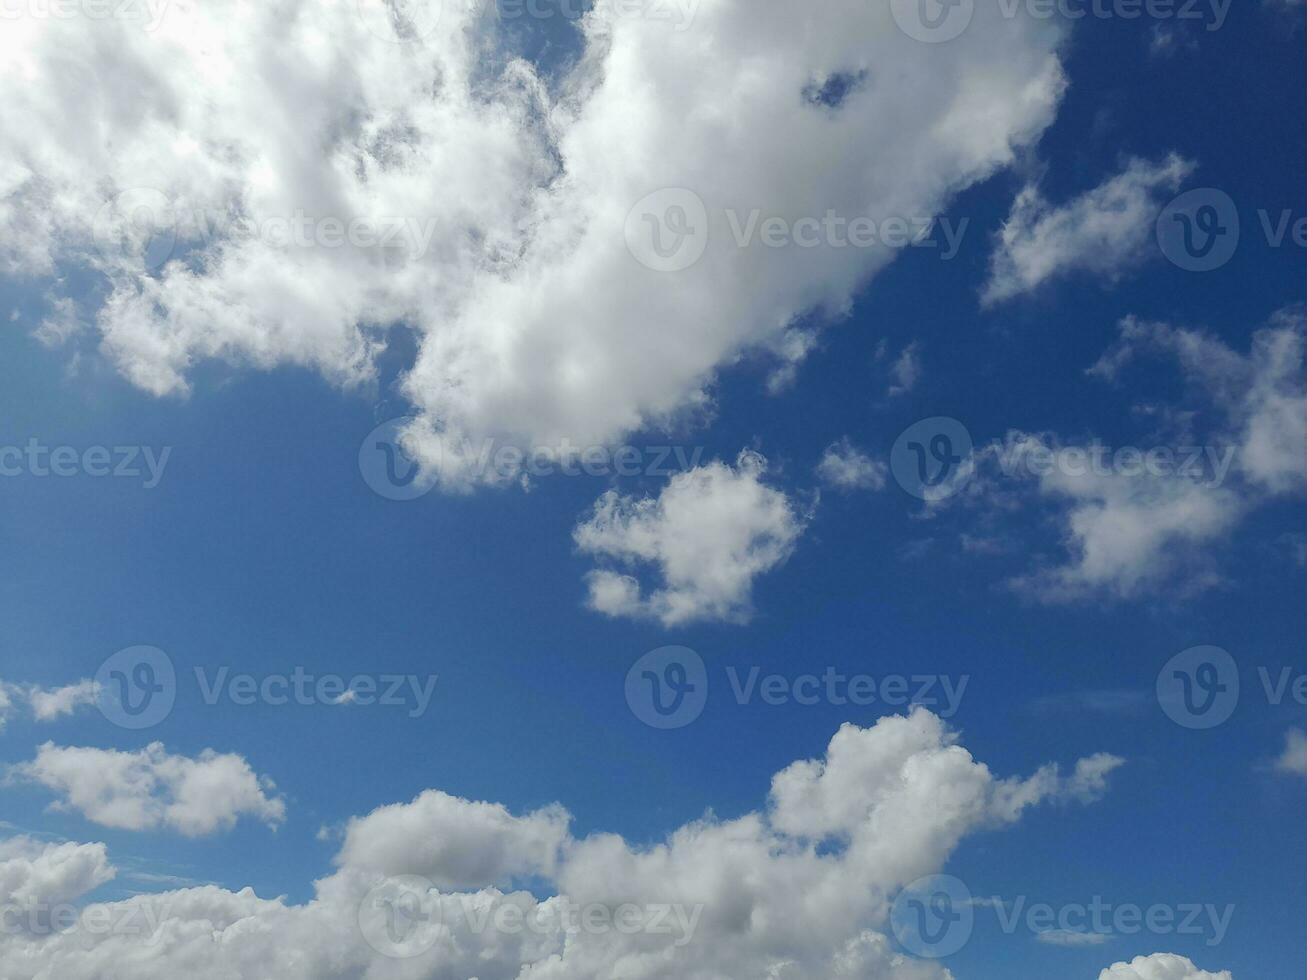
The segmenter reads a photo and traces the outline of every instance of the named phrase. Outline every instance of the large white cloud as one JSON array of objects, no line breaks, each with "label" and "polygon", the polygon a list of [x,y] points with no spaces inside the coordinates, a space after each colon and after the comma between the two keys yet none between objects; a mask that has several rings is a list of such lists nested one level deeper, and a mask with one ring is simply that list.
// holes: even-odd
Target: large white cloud
[{"label": "large white cloud", "polygon": [[[734,467],[717,461],[673,477],[657,498],[632,498],[610,491],[598,500],[589,516],[575,528],[574,539],[581,552],[617,563],[622,570],[602,568],[588,574],[589,604],[594,610],[613,616],[654,617],[668,627],[698,620],[742,621],[750,616],[753,580],[783,563],[791,554],[807,523],[804,516],[785,492],[765,484],[766,459],[753,451],[744,451]],[[643,564],[656,567],[661,584],[646,595],[646,590],[631,572]]]},{"label": "large white cloud", "polygon": [[[109,907],[115,923],[136,902],[167,911],[147,935],[126,928],[95,933],[86,929],[53,936],[0,935],[0,972],[13,980],[57,976],[62,980],[97,980],[129,968],[134,980],[159,980],[184,975],[200,980],[275,976],[283,980],[597,980],[619,976],[649,980],[716,980],[724,976],[766,976],[784,980],[946,980],[951,975],[937,964],[908,957],[888,936],[887,914],[898,892],[920,876],[938,872],[968,834],[1012,823],[1030,805],[1099,792],[1104,758],[1086,760],[1066,779],[1046,769],[1029,779],[999,779],[967,752],[943,722],[921,708],[907,716],[884,719],[868,730],[845,725],[822,759],[799,763],[776,775],[767,808],[725,821],[710,815],[681,827],[660,843],[638,846],[610,833],[574,839],[558,807],[516,817],[502,807],[432,793],[352,821],[332,874],[316,883],[314,900],[298,906],[214,887],[187,889]],[[409,915],[422,943],[392,946],[377,908],[413,892],[409,874],[429,881]],[[588,926],[565,910],[617,909],[635,907],[634,930]],[[677,910],[658,924],[652,918],[663,907]],[[414,953],[410,959],[392,958],[378,949]]]},{"label": "large white cloud", "polygon": [[76,811],[102,826],[135,830],[164,828],[189,836],[203,836],[232,828],[239,817],[248,815],[275,827],[285,818],[285,803],[278,797],[268,795],[274,787],[269,779],[256,775],[243,757],[206,750],[194,759],[168,753],[161,743],[154,743],[136,753],[92,748],[62,747],[46,742],[32,761],[11,768],[15,777],[40,784],[58,794],[57,807]]},{"label": "large white cloud", "polygon": [[[799,316],[840,317],[861,285],[897,253],[892,233],[879,233],[870,247],[848,247],[822,234],[812,247],[738,246],[730,218],[837,219],[913,220],[939,214],[955,193],[1007,165],[1051,123],[1065,83],[1056,51],[1066,25],[979,6],[968,32],[946,46],[923,45],[901,33],[884,3],[702,0],[686,28],[607,3],[583,21],[583,55],[547,84],[532,66],[504,55],[492,10],[476,0],[444,0],[438,23],[398,24],[407,42],[395,43],[381,0],[331,0],[168,4],[156,30],[118,19],[28,17],[6,22],[0,55],[0,270],[49,279],[69,264],[91,264],[107,277],[107,297],[75,312],[62,305],[52,342],[88,323],[105,354],[136,384],[156,394],[185,393],[193,366],[209,357],[248,365],[305,364],[344,384],[368,381],[388,326],[403,321],[418,330],[422,350],[404,388],[419,412],[409,445],[451,488],[493,478],[475,470],[466,447],[488,438],[529,447],[610,443],[628,432],[708,407],[713,372],[748,350],[774,350],[784,362],[803,356]],[[694,266],[674,274],[645,267],[627,248],[628,215],[642,198],[668,187],[692,190],[707,209],[707,250]],[[366,241],[342,227],[358,219],[401,232],[388,247]],[[166,234],[150,236],[130,219],[153,208],[167,213]]]}]

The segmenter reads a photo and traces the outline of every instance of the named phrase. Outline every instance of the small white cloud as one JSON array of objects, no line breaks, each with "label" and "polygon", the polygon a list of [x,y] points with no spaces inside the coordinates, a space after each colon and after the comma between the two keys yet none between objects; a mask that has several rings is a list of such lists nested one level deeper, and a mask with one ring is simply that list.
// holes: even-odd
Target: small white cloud
[{"label": "small white cloud", "polygon": [[84,679],[75,684],[55,689],[29,688],[26,693],[36,721],[48,722],[74,713],[79,707],[94,704],[97,697],[98,689],[95,681]]},{"label": "small white cloud", "polygon": [[767,461],[754,451],[743,451],[734,467],[717,461],[674,477],[657,498],[635,499],[610,491],[597,501],[590,515],[574,529],[574,540],[581,553],[609,559],[631,570],[643,564],[656,568],[661,584],[647,595],[634,575],[612,569],[597,569],[588,575],[589,607],[606,615],[656,619],[668,626],[703,620],[744,621],[750,617],[753,580],[786,562],[807,524],[786,493],[763,482]]},{"label": "small white cloud", "polygon": [[1307,733],[1299,729],[1292,729],[1287,733],[1285,750],[1276,763],[1277,772],[1307,777]]},{"label": "small white cloud", "polygon": [[1112,281],[1146,257],[1152,238],[1154,223],[1164,204],[1158,193],[1176,191],[1193,170],[1195,165],[1173,154],[1158,164],[1134,158],[1122,173],[1060,207],[1051,206],[1035,183],[1028,185],[1017,195],[1010,216],[998,236],[988,281],[982,293],[983,304],[990,306],[1032,291],[1055,278],[1080,270]]},{"label": "small white cloud", "polygon": [[1068,930],[1056,929],[1037,933],[1036,938],[1041,944],[1065,947],[1082,947],[1102,945],[1110,941],[1112,936],[1106,933],[1080,932]]},{"label": "small white cloud", "polygon": [[92,822],[109,827],[132,830],[168,829],[193,838],[231,829],[240,816],[251,816],[275,828],[285,817],[285,804],[281,798],[265,795],[276,787],[265,777],[258,777],[241,756],[205,750],[197,759],[168,754],[161,743],[154,743],[137,753],[78,747],[60,747],[48,742],[40,747],[34,761],[10,768],[12,776],[42,785],[57,794],[56,808],[76,811]]},{"label": "small white cloud", "polygon": [[914,388],[921,376],[920,345],[915,342],[910,344],[903,350],[891,369],[894,383],[888,390],[888,394],[892,397],[900,396],[909,392]]},{"label": "small white cloud", "polygon": [[881,490],[886,485],[888,469],[887,464],[875,460],[864,452],[858,449],[846,437],[827,448],[817,467],[817,474],[823,483],[841,490]]}]

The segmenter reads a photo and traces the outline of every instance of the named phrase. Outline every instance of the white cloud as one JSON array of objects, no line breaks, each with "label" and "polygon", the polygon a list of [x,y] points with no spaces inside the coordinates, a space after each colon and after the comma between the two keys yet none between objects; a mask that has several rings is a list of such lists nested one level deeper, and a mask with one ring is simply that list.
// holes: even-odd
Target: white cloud
[{"label": "white cloud", "polygon": [[753,580],[782,564],[790,556],[807,523],[786,493],[763,483],[767,460],[755,452],[743,451],[734,467],[717,461],[673,477],[658,497],[637,499],[609,491],[597,501],[590,515],[574,529],[574,539],[580,552],[615,562],[629,570],[645,564],[655,567],[661,584],[648,595],[634,575],[610,569],[594,570],[587,576],[590,608],[611,616],[653,617],[668,626],[703,620],[745,621],[750,615]]},{"label": "white cloud", "polygon": [[1079,932],[1069,930],[1055,929],[1037,933],[1036,940],[1042,944],[1056,946],[1077,948],[1081,947],[1102,945],[1110,941],[1112,936],[1106,933]]},{"label": "white cloud", "polygon": [[[1021,577],[1013,584],[1049,602],[1107,596],[1130,600],[1168,586],[1192,590],[1211,584],[1200,549],[1219,539],[1238,523],[1244,508],[1236,491],[1213,485],[1200,475],[1124,470],[1089,465],[1090,447],[1058,445],[1050,437],[1011,432],[1004,444],[989,448],[988,460],[1001,459],[1000,468],[1030,480],[1037,498],[1057,505],[1066,561]],[[1008,488],[1000,481],[981,491],[1000,497]],[[1081,461],[1085,465],[1043,464],[1048,459]]]},{"label": "white cloud", "polygon": [[569,834],[570,816],[560,807],[552,807],[516,818],[500,805],[468,802],[433,790],[422,793],[414,802],[379,808],[364,818],[349,821],[337,863],[342,866],[367,867],[388,875],[418,874],[428,878],[442,890],[463,891],[503,884],[527,875],[553,876],[560,849]]},{"label": "white cloud", "polygon": [[1188,959],[1172,954],[1157,954],[1147,957],[1138,957],[1130,963],[1118,963],[1100,973],[1099,980],[1232,980],[1230,972],[1212,973],[1200,970]]},{"label": "white cloud", "polygon": [[[1052,122],[1065,85],[1058,50],[1068,25],[979,6],[969,30],[935,58],[896,28],[887,4],[837,0],[819,5],[777,0],[702,0],[687,30],[607,4],[582,22],[584,53],[547,84],[531,65],[509,57],[480,0],[445,0],[438,28],[400,45],[381,38],[386,22],[365,23],[354,0],[272,1],[255,5],[168,4],[156,31],[118,20],[21,18],[7,23],[0,52],[0,270],[51,278],[70,265],[94,266],[107,280],[104,304],[58,311],[51,324],[88,323],[103,352],[135,385],[159,395],[186,393],[194,367],[208,358],[262,369],[286,363],[311,368],[342,384],[367,383],[392,323],[409,323],[420,337],[420,353],[402,388],[419,414],[407,442],[447,487],[462,487],[500,475],[478,471],[466,448],[488,440],[523,446],[596,445],[706,407],[716,370],[750,352],[773,352],[789,368],[809,345],[796,343],[795,324],[839,319],[863,284],[898,253],[894,247],[740,248],[733,239],[726,209],[793,220],[827,213],[909,219],[939,214],[953,195],[1004,168]],[[709,209],[708,243],[701,261],[679,273],[658,273],[638,263],[626,247],[627,214],[646,195],[670,186],[693,190]],[[97,251],[95,240],[149,245],[129,221],[132,201],[180,219],[174,261],[147,275],[137,257]],[[297,242],[268,223],[302,217],[403,228],[395,247],[323,246],[325,224]],[[102,111],[89,141],[68,67],[107,81],[104,105],[131,105],[132,112]],[[802,93],[849,74],[864,78],[838,105],[816,104]],[[104,213],[120,191],[157,190]],[[167,234],[145,253],[166,254]]]},{"label": "white cloud", "polygon": [[[134,980],[275,976],[284,980],[594,980],[616,976],[677,980],[764,976],[785,980],[837,980],[854,976],[884,980],[945,980],[952,975],[937,963],[916,960],[896,949],[887,922],[891,903],[906,883],[940,870],[965,837],[1008,823],[1056,788],[1044,778],[1000,780],[968,754],[944,723],[920,708],[909,716],[884,719],[868,730],[845,725],[823,759],[799,763],[776,776],[767,808],[725,821],[708,814],[653,844],[635,845],[612,833],[572,838],[564,811],[554,807],[518,818],[502,808],[431,793],[352,821],[333,873],[315,883],[313,900],[301,906],[212,887],[187,888],[158,897],[169,914],[147,938],[126,934],[0,935],[0,966],[9,980],[56,976],[63,980],[98,980],[130,964]],[[416,874],[469,889],[423,892],[414,922],[435,921],[428,950],[409,960],[388,958],[365,944],[359,917],[376,916],[377,896],[391,896],[399,874]],[[557,921],[565,902],[573,907],[668,906],[696,912],[669,922],[672,932],[575,929],[565,935]],[[509,930],[481,919],[509,907],[538,928]],[[522,875],[543,898],[504,881]]]},{"label": "white cloud", "polygon": [[40,747],[34,760],[11,768],[12,776],[42,785],[59,796],[55,807],[80,812],[86,819],[103,826],[132,830],[168,829],[193,838],[231,829],[240,816],[250,816],[274,827],[285,818],[284,800],[266,795],[275,787],[268,778],[257,776],[241,756],[204,750],[196,759],[168,754],[161,743],[154,743],[135,753],[79,747],[60,747],[48,742]]},{"label": "white cloud", "polygon": [[[25,836],[0,839],[0,908],[8,906],[35,906],[68,902],[113,879],[115,872],[108,860],[106,847],[102,844],[46,843]],[[5,962],[0,954],[0,965]]]},{"label": "white cloud", "polygon": [[983,291],[983,302],[989,306],[1032,291],[1046,282],[1072,272],[1086,272],[1112,281],[1148,256],[1155,221],[1164,204],[1158,193],[1175,192],[1195,167],[1174,154],[1157,164],[1134,158],[1120,174],[1062,206],[1052,207],[1035,184],[1028,185],[1018,194],[1006,224],[999,233],[988,282]]},{"label": "white cloud", "polygon": [[1292,729],[1287,733],[1285,750],[1276,763],[1276,769],[1283,773],[1303,776],[1307,776],[1307,733],[1299,729]]},{"label": "white cloud", "polygon": [[817,473],[822,482],[841,490],[881,490],[886,484],[888,468],[885,463],[872,459],[869,455],[857,448],[846,437],[827,448],[817,467]]},{"label": "white cloud", "polygon": [[54,689],[43,689],[35,686],[26,692],[36,720],[44,722],[51,721],[74,713],[78,707],[95,704],[98,688],[93,680],[85,679],[74,684]]},{"label": "white cloud", "polygon": [[[1223,581],[1211,553],[1248,515],[1274,498],[1307,493],[1307,315],[1297,307],[1275,313],[1269,325],[1254,333],[1250,351],[1244,355],[1208,333],[1128,318],[1121,323],[1119,339],[1088,372],[1093,376],[1114,382],[1145,353],[1161,353],[1176,361],[1198,402],[1197,412],[1155,411],[1163,428],[1136,447],[1062,443],[1051,435],[1016,432],[978,452],[979,476],[958,497],[932,505],[934,509],[980,502],[992,517],[1052,503],[1065,557],[1014,580],[1018,587],[1050,602],[1097,597],[1135,598],[1160,591],[1195,593]],[[1203,420],[1204,432],[1192,431],[1195,419]],[[1148,461],[1155,450],[1161,460]]]},{"label": "white cloud", "polygon": [[908,393],[914,388],[921,376],[920,343],[913,342],[907,346],[896,360],[891,370],[895,383],[889,388],[888,393],[892,398]]},{"label": "white cloud", "polygon": [[33,684],[19,684],[0,681],[0,730],[3,730],[5,719],[14,712],[19,705],[26,705],[36,722],[50,722],[72,714],[80,707],[95,703],[97,692],[96,684],[87,678],[73,684],[58,688],[47,689]]}]

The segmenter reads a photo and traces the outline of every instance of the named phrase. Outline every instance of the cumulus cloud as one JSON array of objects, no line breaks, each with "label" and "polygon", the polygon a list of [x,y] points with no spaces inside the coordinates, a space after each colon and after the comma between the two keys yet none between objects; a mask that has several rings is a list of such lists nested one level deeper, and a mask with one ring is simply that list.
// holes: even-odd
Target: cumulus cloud
[{"label": "cumulus cloud", "polygon": [[[302,906],[208,886],[158,896],[169,912],[146,942],[120,931],[94,935],[0,936],[0,965],[11,980],[98,980],[128,963],[136,980],[276,976],[285,980],[588,980],[635,975],[650,980],[705,980],[725,976],[766,976],[786,980],[835,980],[854,976],[890,980],[946,980],[951,975],[940,964],[912,959],[890,939],[889,910],[900,890],[921,876],[938,872],[963,840],[976,832],[1010,824],[1025,809],[1059,794],[1061,785],[1045,778],[998,779],[959,744],[957,734],[923,708],[865,729],[844,726],[821,759],[794,764],[776,776],[765,808],[727,821],[709,815],[681,827],[659,843],[636,845],[612,833],[573,838],[560,807],[517,816],[502,807],[431,793],[352,821],[332,874],[315,883],[313,900]],[[562,928],[565,908],[673,909],[683,913],[635,920],[637,929]],[[407,960],[387,956],[387,926],[369,927],[401,897],[412,901],[407,919],[390,925],[423,938]]]},{"label": "cumulus cloud", "polygon": [[[550,80],[506,49],[503,36],[480,0],[444,0],[438,26],[388,17],[380,0],[274,0],[259,5],[168,4],[153,31],[121,18],[22,18],[6,23],[0,61],[0,270],[52,281],[73,266],[103,276],[105,297],[57,307],[42,335],[52,342],[93,343],[133,384],[161,396],[187,393],[195,367],[207,358],[259,368],[304,365],[345,386],[368,383],[395,324],[416,330],[421,349],[402,386],[417,415],[404,440],[411,453],[449,488],[515,478],[479,470],[469,448],[490,439],[519,446],[598,445],[707,407],[715,371],[749,353],[774,353],[786,373],[811,345],[806,329],[842,317],[856,292],[898,253],[891,242],[856,248],[823,241],[813,248],[740,247],[730,217],[909,219],[939,215],[955,194],[1007,166],[1051,124],[1065,86],[1058,50],[1068,25],[980,6],[967,33],[934,58],[895,27],[888,5],[841,0],[817,5],[775,0],[701,0],[685,28],[606,3],[580,21],[579,56]],[[667,273],[640,263],[627,243],[673,212],[648,195],[685,188],[672,236],[705,211],[691,238],[704,252],[691,267]],[[106,83],[105,98],[88,105],[68,82],[70,65]]]},{"label": "cumulus cloud", "polygon": [[25,835],[0,840],[0,908],[8,906],[41,906],[71,901],[113,879],[116,873],[109,862],[105,845],[99,843],[87,844],[41,842]]},{"label": "cumulus cloud", "polygon": [[274,827],[285,818],[285,803],[280,797],[266,795],[275,788],[268,778],[257,776],[243,757],[206,750],[195,759],[169,754],[161,743],[154,743],[136,753],[80,747],[60,747],[48,742],[40,747],[33,761],[12,767],[10,776],[42,785],[60,797],[53,806],[81,813],[86,819],[103,826],[132,830],[167,829],[189,837],[204,836],[231,829],[241,816],[250,816]]},{"label": "cumulus cloud", "polygon": [[[1199,549],[1226,534],[1238,521],[1244,508],[1240,496],[1231,489],[1212,485],[1203,474],[1164,474],[1089,466],[1090,447],[1063,447],[1044,437],[1014,432],[999,451],[1007,456],[1005,464],[1031,476],[1039,496],[1060,506],[1067,562],[1020,578],[1015,584],[1048,600],[1063,600],[1105,595],[1132,599],[1184,578],[1184,587],[1193,589],[1210,583],[1205,577],[1188,574],[1203,565]],[[1035,461],[1035,457],[1056,461],[1050,467]]]},{"label": "cumulus cloud", "polygon": [[888,468],[885,463],[875,460],[857,447],[846,437],[827,448],[817,467],[817,474],[823,483],[841,490],[881,490],[886,484]]},{"label": "cumulus cloud", "polygon": [[701,620],[743,621],[750,617],[753,580],[785,562],[806,527],[806,519],[785,493],[764,483],[767,460],[753,451],[743,451],[734,466],[717,461],[673,477],[657,498],[634,498],[609,491],[598,500],[589,516],[573,530],[578,550],[629,569],[645,564],[655,568],[660,585],[648,594],[635,575],[609,568],[593,570],[587,577],[590,608],[607,615],[655,618],[668,627]]},{"label": "cumulus cloud", "polygon": [[1285,750],[1276,763],[1276,768],[1279,772],[1307,777],[1307,733],[1299,729],[1292,729],[1287,733]]},{"label": "cumulus cloud", "polygon": [[1140,444],[1110,446],[1098,441],[1065,441],[1050,433],[1014,432],[976,451],[975,478],[958,495],[931,503],[934,514],[952,506],[979,506],[990,522],[1038,508],[1049,514],[1060,531],[1060,555],[1013,579],[1014,586],[1045,601],[1065,601],[1105,597],[1132,599],[1159,592],[1194,594],[1224,581],[1213,552],[1247,516],[1277,498],[1301,495],[1307,488],[1307,317],[1298,307],[1276,313],[1268,325],[1254,333],[1249,352],[1243,354],[1207,332],[1126,318],[1120,325],[1120,336],[1088,373],[1114,383],[1141,357],[1159,354],[1177,363],[1195,402],[1191,409],[1149,406],[1149,414],[1160,420],[1160,428]]},{"label": "cumulus cloud", "polygon": [[1139,957],[1128,963],[1118,963],[1100,973],[1099,980],[1233,980],[1229,972],[1212,973],[1200,970],[1189,959],[1173,954],[1156,954],[1146,957]]},{"label": "cumulus cloud", "polygon": [[94,680],[84,679],[73,684],[57,688],[43,688],[38,685],[9,683],[0,681],[0,730],[7,714],[13,713],[19,705],[25,705],[31,712],[33,719],[39,722],[50,722],[72,714],[81,707],[94,704],[97,696],[97,688]]},{"label": "cumulus cloud", "polygon": [[1195,166],[1173,154],[1159,163],[1136,159],[1130,161],[1123,172],[1060,207],[1052,206],[1035,183],[1022,189],[1003,228],[998,235],[989,278],[982,295],[985,305],[992,305],[1032,291],[1047,282],[1073,272],[1086,272],[1112,281],[1147,257],[1154,223],[1164,204],[1159,194],[1177,191]]}]

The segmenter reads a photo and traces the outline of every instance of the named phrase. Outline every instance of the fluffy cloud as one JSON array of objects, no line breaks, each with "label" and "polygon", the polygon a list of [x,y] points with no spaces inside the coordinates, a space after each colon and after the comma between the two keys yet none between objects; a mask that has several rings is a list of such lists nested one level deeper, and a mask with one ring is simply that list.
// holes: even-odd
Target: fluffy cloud
[{"label": "fluffy cloud", "polygon": [[13,905],[33,907],[70,901],[113,879],[115,872],[108,860],[104,844],[44,843],[29,837],[14,837],[0,841],[0,908]]},{"label": "fluffy cloud", "polygon": [[1192,164],[1173,154],[1157,164],[1134,158],[1122,173],[1060,207],[1051,206],[1036,184],[1029,185],[1018,195],[1009,218],[999,234],[988,283],[983,290],[983,301],[989,306],[1032,291],[1054,278],[1078,271],[1112,279],[1144,259],[1150,246],[1154,223],[1164,204],[1158,193],[1175,192],[1194,169]]},{"label": "fluffy cloud", "polygon": [[58,688],[48,689],[32,684],[16,684],[0,681],[0,729],[2,729],[6,716],[12,713],[18,705],[26,705],[31,711],[33,718],[39,722],[50,722],[72,714],[80,707],[95,703],[97,692],[96,684],[87,678],[74,684]]},{"label": "fluffy cloud", "polygon": [[[933,52],[898,31],[887,4],[842,0],[816,5],[777,0],[701,0],[689,25],[630,13],[630,4],[601,4],[580,23],[580,55],[549,80],[506,50],[490,4],[458,0],[416,8],[416,22],[389,16],[381,0],[168,3],[151,31],[126,19],[26,18],[5,22],[0,65],[0,270],[49,279],[76,265],[103,275],[106,298],[57,308],[52,324],[88,323],[87,331],[47,328],[46,339],[97,340],[101,351],[137,386],[160,395],[186,393],[194,366],[212,357],[241,366],[303,365],[343,384],[367,383],[394,324],[416,330],[421,350],[402,387],[417,411],[405,443],[447,487],[500,477],[478,470],[467,448],[491,439],[520,446],[597,445],[706,407],[715,370],[749,352],[771,352],[790,367],[807,347],[794,325],[840,318],[857,290],[898,253],[891,242],[860,249],[823,241],[813,248],[740,247],[728,213],[795,220],[835,215],[909,219],[939,214],[956,193],[1007,166],[1052,123],[1065,83],[1057,52],[1067,25],[981,6],[965,36]],[[627,243],[669,210],[632,214],[635,204],[668,187],[692,191],[687,212],[705,252],[691,268],[663,273],[638,262]],[[103,98],[87,103],[73,77],[104,79]]]},{"label": "fluffy cloud", "polygon": [[1050,511],[1060,531],[1061,556],[1014,580],[1016,587],[1047,601],[1063,601],[1097,597],[1135,598],[1162,590],[1194,593],[1223,581],[1211,553],[1249,514],[1273,499],[1307,492],[1307,314],[1294,307],[1275,314],[1268,325],[1254,333],[1249,353],[1240,353],[1209,333],[1128,318],[1120,324],[1120,338],[1088,372],[1112,383],[1142,356],[1160,354],[1178,363],[1195,405],[1149,411],[1161,424],[1141,445],[1112,447],[1098,442],[1067,443],[1052,435],[1014,432],[976,452],[975,478],[962,494],[930,505],[935,513],[951,506],[979,505],[990,522],[1037,507]]},{"label": "fluffy cloud", "polygon": [[1130,963],[1118,963],[1100,973],[1099,980],[1233,980],[1230,972],[1212,973],[1200,970],[1188,959],[1172,954],[1157,954],[1147,957],[1138,957]]},{"label": "fluffy cloud", "polygon": [[734,467],[717,461],[673,477],[658,497],[637,499],[609,491],[597,501],[590,516],[573,530],[579,551],[628,566],[647,564],[656,567],[661,585],[648,595],[634,576],[610,569],[597,569],[588,575],[590,608],[611,616],[652,617],[669,626],[701,620],[745,621],[750,614],[753,580],[788,559],[805,527],[805,519],[785,493],[763,483],[767,460],[754,452],[744,451]]},{"label": "fluffy cloud", "polygon": [[[967,835],[1011,823],[1027,807],[1058,797],[1066,781],[999,779],[967,752],[943,722],[920,708],[908,716],[884,719],[868,730],[845,725],[822,759],[798,763],[777,775],[766,808],[728,821],[709,816],[681,827],[659,844],[637,846],[611,833],[572,838],[564,811],[554,808],[518,817],[497,806],[427,792],[410,804],[383,808],[351,823],[334,872],[316,883],[313,901],[299,906],[211,887],[185,889],[154,897],[168,912],[145,940],[124,931],[32,937],[0,934],[0,968],[13,980],[57,975],[62,980],[97,980],[129,964],[135,980],[274,976],[288,980],[593,980],[617,975],[657,980],[708,980],[724,976],[766,976],[784,980],[834,980],[856,976],[884,980],[948,980],[945,968],[900,953],[888,933],[889,908],[901,888],[923,875],[938,872]],[[636,930],[564,927],[565,910],[623,907],[677,910],[655,929],[651,918],[638,919]],[[416,901],[392,927],[420,938],[409,959],[392,958],[383,912],[401,899]],[[407,874],[452,883],[415,894]],[[529,877],[534,891],[511,890],[518,876]]]},{"label": "fluffy cloud", "polygon": [[283,820],[286,808],[282,799],[265,795],[274,788],[268,778],[257,776],[241,756],[204,750],[196,759],[168,754],[161,743],[154,743],[137,753],[74,747],[60,747],[48,742],[40,747],[34,761],[13,767],[12,776],[37,783],[58,794],[57,808],[79,811],[85,818],[104,826],[131,830],[168,829],[193,838],[231,829],[240,816],[250,816],[274,827]]},{"label": "fluffy cloud", "polygon": [[[1161,474],[1082,466],[1078,461],[1089,459],[1088,447],[1062,447],[1036,435],[1012,434],[1000,452],[1007,454],[1007,464],[1033,474],[1038,494],[1061,508],[1068,562],[1020,579],[1017,584],[1050,600],[1070,599],[1106,594],[1121,598],[1134,598],[1180,578],[1202,565],[1197,549],[1227,533],[1241,518],[1242,500],[1235,491],[1208,483],[1201,475]],[[1190,575],[1184,586],[1192,589],[1207,583],[1203,578]],[[1035,454],[1057,461],[1049,469],[1032,461]]]},{"label": "fluffy cloud", "polygon": [[1303,776],[1307,776],[1307,733],[1299,729],[1294,729],[1289,731],[1286,737],[1286,746],[1283,753],[1276,762],[1276,769],[1283,773]]},{"label": "fluffy cloud", "polygon": [[888,467],[854,446],[846,437],[827,448],[817,467],[817,474],[823,483],[841,490],[880,490],[886,485]]}]

